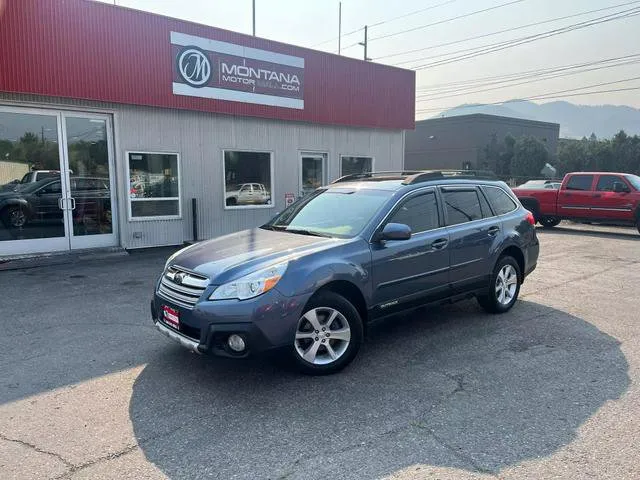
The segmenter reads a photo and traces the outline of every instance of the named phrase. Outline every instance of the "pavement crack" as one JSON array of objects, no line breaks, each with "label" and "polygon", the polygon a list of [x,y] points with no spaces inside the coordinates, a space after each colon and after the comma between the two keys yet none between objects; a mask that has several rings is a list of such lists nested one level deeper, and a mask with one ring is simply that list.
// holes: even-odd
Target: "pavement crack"
[{"label": "pavement crack", "polygon": [[117,452],[110,453],[108,454],[78,465],[68,464],[70,467],[69,471],[55,478],[54,480],[59,480],[63,479],[68,478],[73,474],[77,472],[102,462],[111,460],[116,459],[129,453],[140,447],[136,444],[137,445],[131,445]]},{"label": "pavement crack", "polygon": [[22,440],[9,437],[4,434],[0,433],[0,439],[9,442],[16,443],[31,449],[39,453],[45,454],[51,456],[55,458],[61,462],[68,468],[72,470],[75,466],[73,464],[57,453],[42,449],[36,445]]},{"label": "pavement crack", "polygon": [[430,436],[440,445],[452,453],[455,457],[464,462],[472,466],[473,469],[478,473],[490,475],[496,478],[499,478],[497,472],[490,469],[485,468],[477,464],[470,456],[455,448],[451,445],[446,442],[443,438],[436,434],[433,430],[429,428],[428,431]]}]

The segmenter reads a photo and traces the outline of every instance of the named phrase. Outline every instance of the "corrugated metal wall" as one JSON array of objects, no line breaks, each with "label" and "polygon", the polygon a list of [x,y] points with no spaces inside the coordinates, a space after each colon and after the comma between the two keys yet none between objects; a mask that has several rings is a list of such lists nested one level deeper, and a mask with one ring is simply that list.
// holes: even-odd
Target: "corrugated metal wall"
[{"label": "corrugated metal wall", "polygon": [[[81,111],[108,111],[114,113],[116,179],[118,188],[119,229],[122,247],[129,248],[179,244],[192,239],[191,198],[197,198],[199,213],[198,226],[200,240],[260,225],[285,207],[284,193],[299,193],[300,151],[315,151],[328,153],[328,179],[332,180],[340,176],[340,155],[373,156],[375,170],[403,169],[404,131],[316,125],[303,123],[230,116],[189,111],[46,98],[37,96],[0,93],[0,101],[15,102],[32,107],[66,107]],[[182,220],[128,221],[128,175],[125,155],[126,151],[178,152],[181,157]],[[273,208],[224,210],[222,153],[223,149],[260,150],[273,152],[274,174]]]}]

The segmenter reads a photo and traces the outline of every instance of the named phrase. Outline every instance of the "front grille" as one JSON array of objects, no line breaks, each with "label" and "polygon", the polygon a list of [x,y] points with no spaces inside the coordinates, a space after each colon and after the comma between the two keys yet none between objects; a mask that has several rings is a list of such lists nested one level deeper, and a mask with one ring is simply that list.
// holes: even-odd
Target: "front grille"
[{"label": "front grille", "polygon": [[195,305],[208,285],[209,281],[206,277],[186,270],[176,266],[171,266],[164,272],[157,292],[159,296],[175,304],[188,309],[192,309]]}]

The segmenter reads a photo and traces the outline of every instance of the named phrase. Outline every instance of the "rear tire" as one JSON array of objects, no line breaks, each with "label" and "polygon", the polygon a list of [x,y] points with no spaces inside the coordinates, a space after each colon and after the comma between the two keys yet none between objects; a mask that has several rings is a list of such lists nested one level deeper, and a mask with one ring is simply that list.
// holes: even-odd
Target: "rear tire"
[{"label": "rear tire", "polygon": [[552,228],[558,225],[561,221],[562,220],[556,217],[542,217],[537,221],[545,228]]},{"label": "rear tire", "polygon": [[504,313],[510,310],[515,303],[518,297],[521,284],[522,275],[517,261],[509,255],[500,257],[494,268],[490,281],[489,288],[487,294],[477,298],[479,304],[489,313]]},{"label": "rear tire", "polygon": [[363,327],[362,320],[357,310],[352,303],[340,295],[330,291],[321,291],[312,297],[305,307],[303,315],[299,320],[292,341],[291,355],[298,370],[304,374],[313,375],[326,375],[335,373],[343,369],[356,357],[363,340]]}]

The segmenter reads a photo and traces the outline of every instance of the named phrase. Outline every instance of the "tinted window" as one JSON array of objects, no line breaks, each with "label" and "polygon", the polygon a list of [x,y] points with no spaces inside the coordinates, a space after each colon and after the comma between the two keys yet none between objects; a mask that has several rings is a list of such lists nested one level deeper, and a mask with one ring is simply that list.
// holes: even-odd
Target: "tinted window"
[{"label": "tinted window", "polygon": [[517,205],[509,195],[505,191],[500,188],[494,187],[484,187],[484,190],[494,210],[497,215],[502,215],[510,212],[516,209]]},{"label": "tinted window", "polygon": [[454,225],[483,218],[478,195],[477,190],[449,191],[444,190],[443,195],[447,216],[447,225]]},{"label": "tinted window", "polygon": [[42,188],[41,192],[44,193],[48,194],[55,193],[60,193],[61,191],[61,183],[58,181],[56,181]]},{"label": "tinted window", "polygon": [[481,207],[481,210],[484,218],[487,218],[495,216],[494,215],[485,197],[482,193],[478,193],[479,198]]},{"label": "tinted window", "polygon": [[569,180],[566,187],[567,190],[575,190],[586,191],[590,190],[593,180],[593,175],[573,175]]},{"label": "tinted window", "polygon": [[624,183],[620,177],[612,175],[603,175],[599,177],[596,189],[598,191],[613,191],[613,185],[615,182]]},{"label": "tinted window", "polygon": [[419,233],[439,227],[438,213],[436,200],[434,192],[430,192],[412,198],[403,203],[399,209],[390,218],[389,223],[394,223],[407,224],[411,229],[412,233]]}]

